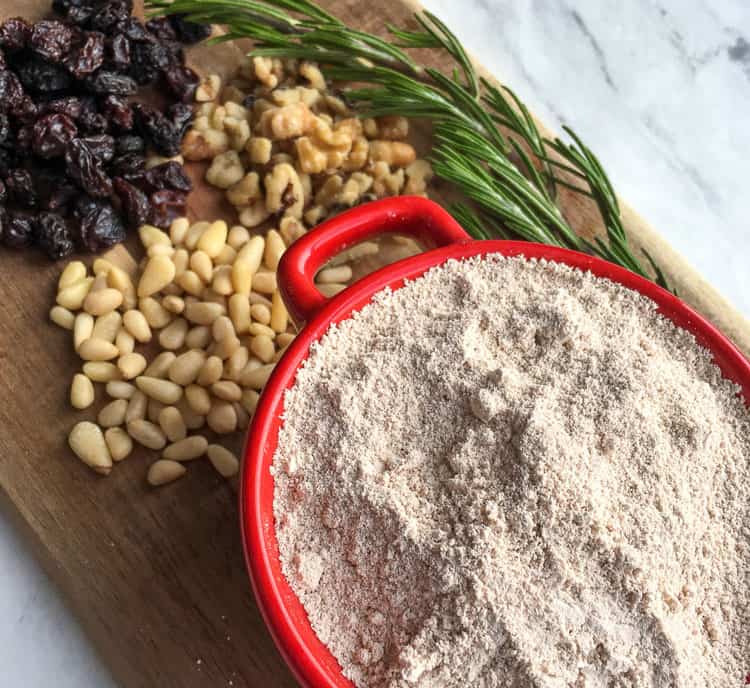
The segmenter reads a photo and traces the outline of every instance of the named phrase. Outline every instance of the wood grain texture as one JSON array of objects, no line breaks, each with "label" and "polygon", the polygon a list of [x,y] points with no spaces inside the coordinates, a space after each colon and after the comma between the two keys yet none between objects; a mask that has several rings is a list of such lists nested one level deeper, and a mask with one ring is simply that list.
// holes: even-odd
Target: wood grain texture
[{"label": "wood grain texture", "polygon": [[[252,598],[243,563],[238,524],[236,486],[219,478],[207,463],[195,462],[184,479],[162,490],[149,490],[144,481],[148,452],[137,451],[106,478],[96,476],[73,457],[66,444],[67,432],[76,421],[93,414],[73,412],[68,403],[68,382],[81,363],[71,350],[70,334],[47,322],[60,267],[34,256],[2,251],[0,258],[4,297],[0,302],[0,384],[6,395],[0,410],[0,489],[47,570],[62,590],[121,685],[131,688],[190,688],[226,686],[261,688],[294,686],[294,682],[273,645]],[[750,326],[632,211],[625,209],[629,235],[657,258],[682,295],[726,332],[746,351],[750,351]],[[381,32],[387,22],[406,24],[414,7],[405,2],[367,3],[356,0],[332,0],[322,3],[347,21],[370,31]],[[212,218],[228,210],[218,193],[201,186],[190,198],[190,215]],[[225,71],[240,55],[236,47],[226,46],[208,53],[204,48],[192,52],[192,60],[203,68]],[[566,205],[566,213],[583,232],[594,227],[592,209],[579,202]],[[47,1],[5,3],[1,15],[39,16]],[[132,264],[132,254],[138,255],[135,237],[110,254],[120,265]],[[193,165],[192,174],[200,179],[202,168]]]}]

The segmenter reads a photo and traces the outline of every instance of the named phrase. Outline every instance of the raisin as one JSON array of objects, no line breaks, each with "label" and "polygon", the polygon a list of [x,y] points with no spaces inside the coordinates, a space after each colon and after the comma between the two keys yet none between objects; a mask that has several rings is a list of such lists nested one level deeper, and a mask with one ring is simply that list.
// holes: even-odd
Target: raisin
[{"label": "raisin", "polygon": [[252,110],[254,106],[257,99],[257,95],[250,93],[243,99],[242,104],[245,108]]},{"label": "raisin", "polygon": [[34,136],[34,128],[32,124],[28,124],[18,128],[16,135],[16,146],[19,151],[25,154],[31,150]]},{"label": "raisin", "polygon": [[73,32],[71,27],[58,20],[42,20],[33,25],[28,43],[31,50],[44,59],[52,63],[59,63],[71,49],[73,38]]},{"label": "raisin", "polygon": [[26,21],[19,17],[15,17],[6,20],[0,27],[0,44],[7,52],[14,52],[25,48],[31,36],[31,27]]},{"label": "raisin", "polygon": [[157,191],[151,194],[150,199],[151,208],[150,223],[158,227],[166,229],[176,218],[185,216],[186,212],[187,193],[167,189]]},{"label": "raisin", "polygon": [[131,77],[106,70],[101,69],[83,80],[84,87],[92,93],[100,94],[131,95],[137,91],[137,84]]},{"label": "raisin", "polygon": [[72,120],[76,120],[80,117],[82,109],[82,103],[79,98],[70,96],[51,100],[45,103],[41,109],[42,114],[57,113],[65,115]]},{"label": "raisin", "polygon": [[206,39],[211,35],[211,26],[189,21],[184,18],[184,15],[174,14],[169,17],[171,23],[177,34],[178,39],[182,42],[188,44],[196,43]]},{"label": "raisin", "polygon": [[115,71],[122,72],[127,70],[131,62],[131,45],[128,39],[124,34],[120,34],[106,40],[107,55],[110,65]]},{"label": "raisin", "polygon": [[176,129],[178,138],[181,140],[185,134],[186,130],[193,118],[193,110],[191,106],[183,103],[176,103],[167,108],[167,115],[174,125]]},{"label": "raisin", "polygon": [[10,113],[23,123],[33,123],[38,115],[38,107],[30,97],[25,95],[16,103],[14,107],[10,108]]},{"label": "raisin", "polygon": [[33,151],[42,158],[51,158],[63,156],[71,140],[77,136],[77,128],[73,121],[64,114],[52,113],[39,118],[34,125],[33,132]]},{"label": "raisin", "polygon": [[109,0],[97,9],[91,20],[91,27],[98,31],[109,33],[116,28],[117,24],[130,18],[133,8],[132,0]]},{"label": "raisin", "polygon": [[87,25],[96,8],[94,0],[53,0],[52,6],[53,10],[65,18],[69,23],[83,27]]},{"label": "raisin", "polygon": [[170,161],[153,167],[146,172],[146,179],[150,186],[155,190],[160,190],[168,188],[174,190],[188,192],[192,190],[192,183],[181,165],[175,161]]},{"label": "raisin", "polygon": [[120,131],[128,131],[132,130],[134,123],[134,118],[133,113],[126,99],[122,97],[114,95],[107,95],[101,102],[103,113],[114,127],[116,129]]},{"label": "raisin", "polygon": [[4,51],[0,48],[0,69],[5,69],[7,68],[7,64]]},{"label": "raisin", "polygon": [[50,259],[57,260],[71,254],[74,249],[73,241],[66,222],[62,216],[56,213],[48,212],[42,212],[37,215],[33,222],[33,226],[35,242],[40,249],[44,251]]},{"label": "raisin", "polygon": [[96,197],[108,197],[112,192],[112,182],[86,143],[80,139],[73,139],[70,143],[65,155],[67,174],[85,191],[90,195]]},{"label": "raisin", "polygon": [[178,99],[185,103],[189,103],[193,101],[195,91],[199,82],[199,78],[195,72],[189,67],[181,64],[172,64],[162,71],[167,85],[172,94]]},{"label": "raisin", "polygon": [[4,178],[7,177],[10,172],[16,164],[16,156],[13,151],[6,148],[0,148],[0,177]]},{"label": "raisin", "polygon": [[129,226],[134,229],[136,229],[149,221],[151,208],[150,207],[149,200],[145,193],[121,177],[114,178],[114,188],[121,202],[123,211]]},{"label": "raisin", "polygon": [[142,173],[145,167],[145,161],[142,155],[138,153],[129,153],[120,155],[113,160],[110,168],[113,176],[121,176],[127,178],[130,176]]},{"label": "raisin", "polygon": [[100,33],[88,33],[85,38],[84,42],[66,58],[65,63],[68,69],[77,79],[81,79],[94,72],[101,67],[104,61],[104,35]]},{"label": "raisin", "polygon": [[0,145],[3,145],[10,141],[12,136],[12,133],[9,120],[7,114],[0,113]]},{"label": "raisin", "polygon": [[18,77],[25,88],[31,91],[39,93],[46,93],[65,90],[71,86],[71,76],[65,69],[57,65],[50,64],[35,56],[30,57],[19,62],[17,69]]},{"label": "raisin", "polygon": [[25,208],[35,208],[38,204],[38,195],[34,185],[33,177],[28,169],[16,168],[11,170],[5,179],[5,182],[10,199],[18,205]]},{"label": "raisin", "polygon": [[5,184],[1,179],[0,181],[0,207],[2,207],[5,203],[7,199],[7,192]]},{"label": "raisin", "polygon": [[177,34],[168,17],[158,17],[151,20],[146,23],[146,29],[156,38],[160,41],[173,41],[177,40]]},{"label": "raisin", "polygon": [[80,222],[80,244],[87,250],[91,252],[97,252],[121,242],[125,239],[126,233],[125,226],[113,207],[109,202],[93,199],[84,195],[78,199],[75,212]]},{"label": "raisin", "polygon": [[80,193],[77,187],[67,181],[61,180],[58,175],[55,185],[52,185],[47,189],[42,202],[42,206],[49,210],[54,210],[61,209],[68,205]]},{"label": "raisin", "polygon": [[115,153],[115,139],[111,136],[107,134],[100,134],[92,136],[84,137],[81,140],[88,146],[95,158],[104,163],[111,161],[114,157]]},{"label": "raisin", "polygon": [[3,244],[8,247],[13,248],[21,248],[31,244],[33,240],[33,229],[32,224],[29,218],[21,214],[9,212],[3,223],[2,234]]},{"label": "raisin", "polygon": [[141,137],[134,135],[120,136],[116,141],[116,151],[118,155],[122,155],[130,153],[137,153],[142,154],[145,150],[145,141]]},{"label": "raisin", "polygon": [[164,114],[152,108],[142,104],[135,104],[133,108],[136,116],[136,127],[146,140],[151,143],[159,154],[171,157],[179,154],[181,138],[179,131],[173,122],[167,119]]},{"label": "raisin", "polygon": [[95,98],[90,96],[81,97],[81,113],[78,119],[79,128],[88,134],[95,134],[107,132],[109,123],[106,116],[98,112],[97,104]]},{"label": "raisin", "polygon": [[0,109],[11,110],[18,107],[23,99],[25,94],[21,83],[14,73],[3,69],[0,73]]},{"label": "raisin", "polygon": [[129,17],[126,19],[119,22],[116,27],[116,32],[123,35],[132,42],[146,42],[152,39],[151,38],[141,21],[134,17]]},{"label": "raisin", "polygon": [[160,72],[168,67],[173,61],[173,57],[168,48],[161,44],[152,42],[150,43],[137,43],[132,46],[131,59],[131,74],[138,84],[143,85],[149,84],[156,80]]}]

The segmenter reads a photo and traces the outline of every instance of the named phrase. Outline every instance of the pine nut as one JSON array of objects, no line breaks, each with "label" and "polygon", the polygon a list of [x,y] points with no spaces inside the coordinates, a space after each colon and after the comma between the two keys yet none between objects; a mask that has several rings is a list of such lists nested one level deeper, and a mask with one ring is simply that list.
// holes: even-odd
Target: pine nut
[{"label": "pine nut", "polygon": [[138,310],[128,310],[123,316],[123,325],[127,330],[138,342],[143,343],[149,342],[152,337],[151,329],[148,321],[144,314]]},{"label": "pine nut", "polygon": [[122,399],[127,400],[131,399],[137,389],[131,384],[127,382],[118,380],[111,380],[106,385],[106,391],[109,396],[114,399]]},{"label": "pine nut", "polygon": [[177,280],[178,285],[183,288],[185,292],[199,297],[201,294],[205,285],[198,275],[192,270],[185,270],[179,277]]},{"label": "pine nut", "polygon": [[214,258],[214,265],[219,266],[226,265],[231,267],[235,260],[236,259],[237,251],[228,244],[225,244],[219,254]]},{"label": "pine nut", "polygon": [[335,296],[342,291],[348,286],[344,284],[330,283],[326,283],[324,284],[318,284],[317,286],[320,293],[329,298]]},{"label": "pine nut", "polygon": [[175,247],[183,242],[189,228],[189,223],[188,218],[182,217],[176,219],[171,223],[169,233],[171,241]]},{"label": "pine nut", "polygon": [[94,279],[90,289],[89,293],[99,291],[103,289],[107,288],[107,272],[99,272]]},{"label": "pine nut", "polygon": [[276,271],[279,262],[286,248],[284,241],[278,231],[271,229],[266,235],[265,239],[264,264],[271,270]]},{"label": "pine nut", "polygon": [[151,225],[142,225],[139,229],[139,235],[142,245],[147,249],[155,245],[160,244],[172,247],[172,242],[169,236],[159,228]]},{"label": "pine nut", "polygon": [[183,476],[186,471],[185,467],[180,463],[168,460],[160,459],[153,463],[149,468],[147,475],[147,480],[148,484],[155,487],[164,485],[172,482]]},{"label": "pine nut", "polygon": [[50,308],[49,316],[51,321],[60,327],[68,330],[72,330],[74,326],[76,316],[71,311],[61,306],[57,305]]},{"label": "pine nut", "polygon": [[173,282],[168,285],[162,289],[161,293],[163,296],[161,303],[164,307],[164,297],[169,296],[183,296],[184,291],[179,285]]},{"label": "pine nut", "polygon": [[240,225],[232,226],[228,232],[227,243],[238,252],[250,239],[250,235],[248,230],[244,227]]},{"label": "pine nut", "polygon": [[185,313],[185,317],[192,322],[201,325],[211,325],[215,319],[225,312],[223,308],[218,304],[203,301],[192,304],[186,304]]},{"label": "pine nut", "polygon": [[204,302],[212,303],[220,305],[223,313],[226,313],[227,307],[227,300],[225,296],[217,293],[211,287],[207,287],[202,291],[201,300]]},{"label": "pine nut", "polygon": [[282,333],[287,329],[288,319],[288,311],[279,291],[275,291],[272,297],[272,301],[270,327],[277,333]]},{"label": "pine nut", "polygon": [[249,353],[247,348],[241,345],[226,361],[224,365],[222,377],[233,382],[238,382],[241,373],[247,364],[249,359]]},{"label": "pine nut", "polygon": [[166,438],[160,427],[149,421],[142,418],[137,420],[133,420],[127,423],[127,431],[130,436],[142,445],[153,450],[162,450],[166,444]]},{"label": "pine nut", "polygon": [[272,272],[258,272],[253,276],[252,283],[252,290],[255,291],[267,294],[273,294],[277,289],[277,284],[276,273]]},{"label": "pine nut", "polygon": [[191,409],[196,413],[204,416],[208,414],[211,408],[211,399],[208,391],[199,385],[193,384],[185,388],[185,397]]},{"label": "pine nut", "polygon": [[133,352],[135,347],[135,340],[131,334],[122,326],[118,331],[118,332],[115,338],[115,345],[122,356]]},{"label": "pine nut", "polygon": [[165,309],[172,313],[179,315],[184,311],[185,303],[183,299],[176,295],[167,295],[162,299],[161,304]]},{"label": "pine nut", "polygon": [[209,257],[214,258],[219,254],[226,242],[228,231],[228,227],[226,222],[222,220],[218,220],[211,223],[209,227],[202,233],[197,243],[197,248],[205,252]]},{"label": "pine nut", "polygon": [[92,381],[105,383],[113,380],[117,380],[121,379],[121,374],[118,368],[113,363],[100,361],[91,361],[83,364],[82,369],[84,374]]},{"label": "pine nut", "polygon": [[171,258],[172,261],[175,266],[175,282],[179,285],[179,277],[188,269],[189,261],[189,252],[185,249],[177,249]]},{"label": "pine nut", "polygon": [[161,428],[170,442],[176,442],[184,439],[187,435],[187,429],[181,413],[175,406],[166,406],[160,412],[158,421]]},{"label": "pine nut", "polygon": [[109,450],[111,457],[114,462],[118,462],[124,460],[132,451],[133,447],[133,443],[131,438],[126,431],[119,427],[113,427],[106,430],[104,434],[105,441]]},{"label": "pine nut", "polygon": [[226,316],[220,316],[212,323],[212,336],[215,341],[221,341],[226,338],[231,336],[235,336],[235,330],[232,321]]},{"label": "pine nut", "polygon": [[84,374],[78,373],[73,376],[70,391],[70,402],[73,407],[80,410],[87,408],[93,403],[95,397],[95,393],[93,385],[90,379]]},{"label": "pine nut", "polygon": [[221,434],[227,434],[235,431],[237,427],[237,416],[232,404],[222,400],[217,400],[212,405],[206,417],[207,425],[215,432]]},{"label": "pine nut", "polygon": [[265,363],[269,363],[273,358],[275,351],[273,340],[269,337],[265,335],[257,335],[250,340],[249,348],[251,352],[255,354],[259,359]]},{"label": "pine nut", "polygon": [[146,416],[149,421],[159,426],[159,421],[160,415],[165,406],[164,404],[154,399],[149,399],[147,407],[147,412]]},{"label": "pine nut", "polygon": [[211,332],[209,327],[205,326],[196,326],[189,330],[185,338],[185,346],[191,349],[205,349],[209,344],[211,340]]},{"label": "pine nut", "polygon": [[284,332],[277,335],[276,340],[277,345],[282,348],[288,347],[295,338],[295,334]]},{"label": "pine nut", "polygon": [[239,470],[239,461],[233,453],[221,445],[215,444],[210,444],[207,448],[206,452],[210,461],[213,466],[222,477],[228,478],[237,474]]},{"label": "pine nut", "polygon": [[235,335],[231,335],[221,341],[215,343],[212,353],[221,359],[226,360],[240,348],[241,344],[239,339]]},{"label": "pine nut", "polygon": [[172,246],[168,246],[163,244],[154,244],[147,249],[147,256],[150,258],[156,256],[165,256],[171,258],[175,252],[175,250]]},{"label": "pine nut", "polygon": [[100,339],[90,338],[81,343],[78,349],[78,353],[81,358],[86,361],[106,361],[117,357],[119,352],[113,343]]},{"label": "pine nut", "polygon": [[84,301],[83,307],[85,311],[95,316],[101,316],[115,310],[122,304],[123,296],[118,290],[107,287],[96,291],[90,291]]},{"label": "pine nut", "polygon": [[174,280],[176,271],[175,266],[169,257],[157,255],[149,259],[139,281],[137,293],[140,298],[144,298],[152,295],[158,292],[168,284]]},{"label": "pine nut", "polygon": [[232,402],[241,400],[242,394],[242,390],[236,383],[227,380],[223,380],[213,384],[211,387],[211,392],[218,398],[223,400]]},{"label": "pine nut", "polygon": [[240,382],[244,387],[249,387],[256,390],[261,390],[267,382],[274,368],[274,364],[267,364],[255,369],[249,370],[246,368],[241,377]]},{"label": "pine nut", "polygon": [[92,333],[91,338],[105,340],[113,344],[122,321],[122,316],[116,311],[112,311],[108,313],[100,316],[96,319]]},{"label": "pine nut", "polygon": [[200,221],[191,225],[186,234],[183,242],[186,248],[191,251],[195,249],[199,239],[203,233],[210,225],[210,223],[206,221]]},{"label": "pine nut", "polygon": [[85,264],[80,261],[71,261],[66,266],[62,272],[58,281],[58,291],[65,289],[65,288],[82,280],[87,276],[87,270]]},{"label": "pine nut", "polygon": [[326,268],[320,271],[316,276],[315,280],[318,284],[333,283],[344,283],[349,282],[352,278],[352,268],[346,264],[341,266]]},{"label": "pine nut", "polygon": [[92,268],[93,271],[96,276],[103,274],[105,275],[112,269],[113,265],[109,260],[102,258],[97,258],[94,262]]},{"label": "pine nut", "polygon": [[256,292],[251,291],[248,297],[249,302],[251,305],[260,304],[266,305],[270,310],[271,304],[271,300]]},{"label": "pine nut", "polygon": [[193,383],[200,373],[206,359],[205,353],[199,349],[192,349],[176,357],[170,368],[168,374],[170,380],[178,385],[186,386]]},{"label": "pine nut", "polygon": [[247,297],[240,294],[233,294],[229,299],[228,305],[229,309],[229,313],[236,333],[239,334],[245,333],[251,322],[251,307]]},{"label": "pine nut", "polygon": [[372,255],[377,254],[380,250],[378,243],[370,241],[362,242],[347,250],[340,253],[329,261],[329,265],[333,267]]},{"label": "pine nut", "polygon": [[252,285],[253,277],[258,270],[262,261],[265,247],[265,240],[259,236],[254,236],[240,249],[234,262],[232,268],[232,282],[236,293],[245,295],[249,294]]},{"label": "pine nut", "polygon": [[172,318],[171,313],[162,307],[160,303],[152,297],[147,297],[139,300],[138,305],[138,309],[144,316],[150,328],[159,329],[163,328],[169,324]]},{"label": "pine nut", "polygon": [[160,332],[158,339],[159,343],[164,349],[177,350],[183,346],[188,329],[188,323],[183,317],[178,317]]},{"label": "pine nut", "polygon": [[187,402],[186,398],[183,398],[178,404],[176,408],[180,411],[182,418],[187,428],[191,430],[195,430],[201,428],[205,423],[205,416],[196,413]]},{"label": "pine nut", "polygon": [[57,294],[56,303],[72,311],[80,310],[93,284],[94,277],[86,277],[76,282],[71,284],[60,290]]},{"label": "pine nut", "polygon": [[245,389],[242,394],[241,403],[245,410],[252,416],[255,412],[260,396],[258,392],[252,389]]},{"label": "pine nut", "polygon": [[204,362],[197,379],[197,383],[202,386],[209,386],[220,380],[223,370],[222,360],[217,356],[209,356]]},{"label": "pine nut", "polygon": [[182,462],[196,459],[204,455],[207,449],[208,443],[205,437],[201,435],[193,435],[173,443],[165,448],[162,454],[164,459]]},{"label": "pine nut", "polygon": [[143,372],[143,375],[150,377],[161,378],[166,378],[169,370],[176,357],[174,353],[170,351],[164,351],[157,355]]},{"label": "pine nut", "polygon": [[129,274],[120,268],[113,265],[107,273],[107,283],[109,287],[116,289],[123,295],[123,307],[127,309],[135,308],[137,301],[136,291]]},{"label": "pine nut", "polygon": [[136,390],[130,399],[126,413],[125,420],[126,424],[131,422],[131,421],[144,419],[147,411],[148,399],[144,393],[139,390]]},{"label": "pine nut", "polygon": [[112,465],[112,459],[105,441],[101,428],[92,422],[83,421],[76,424],[72,429],[68,438],[69,445],[78,458],[91,468],[98,473],[105,475],[110,473]]},{"label": "pine nut", "polygon": [[278,349],[275,353],[271,361],[271,362],[276,363],[282,358],[285,353],[286,349],[282,348],[283,349]]},{"label": "pine nut", "polygon": [[233,402],[233,407],[235,411],[237,418],[237,424],[238,430],[246,430],[249,425],[250,421],[250,417],[240,402]]},{"label": "pine nut", "polygon": [[248,329],[248,333],[253,336],[265,336],[271,339],[275,339],[276,333],[273,329],[268,326],[257,323],[252,323]]},{"label": "pine nut", "polygon": [[167,405],[173,405],[179,400],[183,392],[182,388],[178,385],[168,380],[154,377],[140,376],[135,379],[136,386],[148,396]]},{"label": "pine nut", "polygon": [[124,423],[128,404],[128,401],[124,399],[116,399],[103,407],[100,411],[97,418],[98,424],[104,428],[109,428],[119,426]]},{"label": "pine nut", "polygon": [[218,294],[225,296],[233,293],[234,289],[232,283],[231,274],[232,270],[231,266],[226,265],[222,265],[217,267],[214,271],[212,283],[212,289]]},{"label": "pine nut", "polygon": [[147,366],[147,362],[144,356],[139,353],[134,352],[120,356],[117,362],[117,366],[125,380],[130,380],[136,378],[144,372]]},{"label": "pine nut", "polygon": [[252,319],[264,325],[269,325],[271,318],[271,312],[269,308],[262,304],[255,304],[250,307],[250,314]]},{"label": "pine nut", "polygon": [[190,255],[189,264],[191,270],[196,273],[204,284],[208,284],[211,282],[213,271],[213,264],[211,259],[208,254],[201,250],[197,250]]}]

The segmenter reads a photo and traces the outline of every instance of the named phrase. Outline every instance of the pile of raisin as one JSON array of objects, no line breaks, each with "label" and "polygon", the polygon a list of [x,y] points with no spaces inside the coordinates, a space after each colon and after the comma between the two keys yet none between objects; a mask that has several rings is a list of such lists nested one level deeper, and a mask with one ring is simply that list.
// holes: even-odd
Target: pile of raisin
[{"label": "pile of raisin", "polygon": [[[55,260],[78,250],[97,253],[123,240],[128,230],[147,223],[166,228],[174,218],[184,214],[191,183],[180,165],[171,161],[146,170],[146,155],[155,154],[171,158],[179,153],[181,141],[192,117],[191,104],[199,79],[184,63],[183,45],[204,40],[211,28],[173,16],[144,23],[132,16],[132,0],[53,0],[54,17],[31,24],[20,18],[7,19],[0,27],[0,243],[16,249],[33,245]],[[144,86],[156,86],[170,101],[162,110],[137,101],[137,93]]]}]

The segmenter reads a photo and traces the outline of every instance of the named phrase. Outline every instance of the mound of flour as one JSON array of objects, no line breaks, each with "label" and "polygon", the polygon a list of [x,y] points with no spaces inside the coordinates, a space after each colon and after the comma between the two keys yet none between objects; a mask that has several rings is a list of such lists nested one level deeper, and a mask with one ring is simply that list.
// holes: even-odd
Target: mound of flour
[{"label": "mound of flour", "polygon": [[357,686],[403,688],[728,688],[742,685],[750,666],[750,421],[733,388],[691,337],[657,314],[651,302],[620,286],[559,265],[493,256],[484,260],[452,261],[393,293],[384,293],[349,321],[331,329],[314,349],[285,398],[285,419],[273,465],[277,530],[284,573],[305,607],[313,627]]}]

